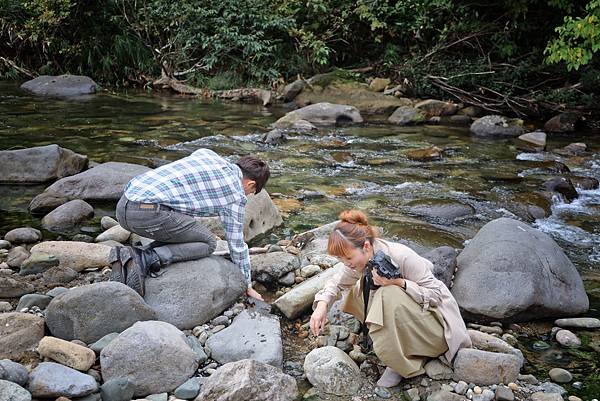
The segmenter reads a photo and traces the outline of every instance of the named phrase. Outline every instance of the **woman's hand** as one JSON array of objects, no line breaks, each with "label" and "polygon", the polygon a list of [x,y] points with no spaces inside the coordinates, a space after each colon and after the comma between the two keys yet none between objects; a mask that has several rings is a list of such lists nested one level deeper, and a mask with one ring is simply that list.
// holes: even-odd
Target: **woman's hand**
[{"label": "woman's hand", "polygon": [[376,285],[381,286],[396,285],[405,288],[405,282],[403,278],[390,279],[383,277],[379,276],[375,268],[372,272],[373,280],[373,281]]},{"label": "woman's hand", "polygon": [[260,293],[259,293],[251,287],[249,287],[246,292],[246,294],[247,296],[255,298],[261,301],[265,301],[264,300]]},{"label": "woman's hand", "polygon": [[310,323],[310,328],[313,334],[317,337],[324,328],[327,318],[327,303],[323,301],[319,301],[314,311],[311,316]]}]

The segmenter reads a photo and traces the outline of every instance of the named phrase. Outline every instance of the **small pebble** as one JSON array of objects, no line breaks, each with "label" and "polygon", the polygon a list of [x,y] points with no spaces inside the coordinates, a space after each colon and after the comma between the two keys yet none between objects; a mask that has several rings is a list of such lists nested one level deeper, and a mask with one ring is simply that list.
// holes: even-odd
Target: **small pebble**
[{"label": "small pebble", "polygon": [[421,381],[421,386],[426,387],[430,386],[429,385],[429,381],[425,378],[424,377]]},{"label": "small pebble", "polygon": [[224,325],[217,325],[219,326],[215,326],[212,330],[212,333],[215,334],[222,330],[227,326]]},{"label": "small pebble", "polygon": [[206,368],[205,373],[210,376],[211,375],[215,373],[216,371],[216,369],[210,368],[208,369],[207,370]]},{"label": "small pebble", "polygon": [[467,383],[463,381],[459,381],[454,387],[454,391],[458,394],[463,395],[465,394],[468,388],[468,384]]},{"label": "small pebble", "polygon": [[581,390],[583,387],[583,383],[578,381],[572,383],[572,387],[578,390]]},{"label": "small pebble", "polygon": [[203,333],[205,331],[203,327],[201,326],[197,326],[193,328],[192,333],[194,336],[199,337],[201,333]]},{"label": "small pebble", "polygon": [[568,401],[582,401],[582,399],[576,396],[572,396],[574,395],[568,397]]},{"label": "small pebble", "polygon": [[476,394],[481,394],[483,390],[479,386],[475,386],[473,389],[473,392]]},{"label": "small pebble", "polygon": [[512,390],[515,391],[519,389],[519,387],[516,383],[512,382],[510,383],[508,383],[508,387]]}]

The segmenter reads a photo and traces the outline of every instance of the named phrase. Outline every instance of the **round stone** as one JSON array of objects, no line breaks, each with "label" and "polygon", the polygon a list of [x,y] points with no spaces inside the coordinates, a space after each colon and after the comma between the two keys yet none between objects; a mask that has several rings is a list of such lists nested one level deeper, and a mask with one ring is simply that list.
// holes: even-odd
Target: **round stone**
[{"label": "round stone", "polygon": [[564,369],[560,368],[554,368],[550,370],[549,375],[552,380],[553,381],[557,383],[567,383],[571,381],[572,379],[572,374],[568,371]]},{"label": "round stone", "polygon": [[573,348],[581,346],[581,342],[579,338],[572,332],[568,330],[559,330],[556,334],[556,341],[564,347]]}]

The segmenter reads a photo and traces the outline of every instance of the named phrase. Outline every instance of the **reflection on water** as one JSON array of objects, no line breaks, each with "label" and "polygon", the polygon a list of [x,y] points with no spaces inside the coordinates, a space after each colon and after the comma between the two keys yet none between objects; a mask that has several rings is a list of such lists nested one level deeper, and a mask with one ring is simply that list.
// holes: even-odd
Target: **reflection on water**
[{"label": "reflection on water", "polygon": [[[283,108],[213,102],[174,96],[157,96],[142,92],[120,93],[102,93],[84,101],[35,98],[20,91],[15,83],[0,83],[0,149],[11,149],[55,143],[87,155],[95,162],[119,161],[143,164],[154,167],[184,156],[201,147],[208,147],[223,155],[254,154],[269,161],[273,173],[268,188],[281,202],[293,198],[283,229],[274,232],[273,237],[281,237],[334,220],[341,209],[352,207],[363,208],[387,234],[408,240],[426,248],[444,245],[460,247],[483,225],[494,218],[511,217],[532,221],[526,210],[526,204],[552,209],[552,216],[535,222],[537,227],[553,236],[565,249],[578,268],[584,270],[600,267],[600,191],[579,191],[581,197],[571,204],[553,204],[541,194],[541,183],[555,175],[562,162],[576,175],[600,178],[600,156],[570,158],[550,153],[524,153],[514,140],[484,140],[471,137],[467,128],[435,126],[400,127],[377,124],[354,127],[326,129],[310,135],[292,135],[279,146],[267,146],[261,140],[269,125],[286,112]],[[0,234],[19,225],[28,224],[39,226],[39,220],[27,214],[27,204],[43,187],[5,186],[0,188]],[[432,146],[443,148],[444,156],[441,161],[421,162],[409,159],[404,152],[410,149]],[[566,136],[549,136],[548,150],[573,142],[585,142],[594,153],[600,146],[582,132]],[[452,208],[467,208],[471,212],[456,218],[445,217],[443,208],[435,213],[415,213],[414,204],[442,204]],[[111,213],[110,208],[105,206],[96,213]]]}]

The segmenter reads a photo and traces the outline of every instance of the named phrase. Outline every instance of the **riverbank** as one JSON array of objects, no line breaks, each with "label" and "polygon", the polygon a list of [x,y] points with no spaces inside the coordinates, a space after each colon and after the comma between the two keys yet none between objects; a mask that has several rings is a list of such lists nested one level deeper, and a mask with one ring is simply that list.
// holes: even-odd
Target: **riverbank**
[{"label": "riverbank", "polygon": [[[253,263],[273,301],[308,279],[309,270],[326,272],[333,267],[327,259],[317,262],[296,256],[307,249],[290,244],[295,234],[333,220],[341,208],[356,206],[364,208],[385,231],[385,236],[406,239],[423,254],[443,245],[461,249],[486,223],[506,216],[530,222],[552,234],[586,278],[586,272],[595,268],[594,210],[595,189],[574,188],[578,197],[567,203],[557,190],[548,198],[534,192],[549,190],[543,184],[550,179],[568,175],[565,165],[575,175],[596,177],[596,143],[583,133],[548,135],[546,152],[523,151],[517,139],[480,139],[466,128],[437,125],[403,126],[371,122],[352,125],[343,117],[341,126],[322,127],[306,132],[285,132],[287,140],[276,145],[263,142],[269,126],[290,110],[251,105],[203,103],[197,100],[143,96],[109,96],[102,94],[83,102],[32,98],[17,91],[1,101],[3,138],[9,143],[33,146],[57,143],[89,158],[92,164],[127,161],[151,167],[185,155],[199,147],[208,146],[227,156],[251,152],[270,161],[274,174],[268,188],[285,221],[283,227],[255,239],[255,244],[272,251],[256,259],[272,257],[277,261]],[[565,385],[569,393],[587,399],[593,397],[595,372],[588,356],[597,338],[597,331],[573,330],[583,343],[579,349],[564,348],[552,339],[550,321],[535,332],[526,325],[517,326],[485,324],[473,327],[478,331],[491,331],[500,336],[512,335],[519,340],[515,345],[529,360],[520,373],[533,373],[544,382],[551,367],[566,367],[583,386]],[[301,393],[306,389],[303,360],[318,340],[307,336],[306,321],[308,316],[305,311],[297,318],[280,318],[283,371],[299,379]],[[4,214],[3,235],[27,221],[41,228],[41,218],[29,215],[28,206],[50,183],[39,186],[8,185],[2,200]],[[55,233],[42,229],[42,247],[49,247],[48,239],[64,239],[66,244],[94,240],[107,226],[100,228],[100,218],[113,213],[111,202],[89,200],[96,217]],[[247,306],[232,301],[232,307],[204,323],[182,330],[202,342],[226,329]],[[85,301],[106,279],[107,271],[102,264],[84,269],[65,287],[91,285],[78,295],[78,303],[92,307],[97,304]],[[439,391],[447,395],[452,380],[419,379],[404,384],[426,398]],[[327,337],[318,341],[349,348],[353,326],[351,322],[347,337],[332,325]],[[538,386],[516,377],[516,399],[528,399]],[[561,154],[552,150],[585,140],[589,149],[580,155]],[[361,376],[370,384],[379,374],[378,362],[370,356]],[[439,155],[429,159],[416,158],[406,151],[426,149],[436,145]],[[585,281],[592,314],[597,313],[597,298],[592,278]],[[195,377],[209,377],[219,365],[205,359]],[[535,340],[544,340],[555,347],[548,352],[532,349]],[[36,273],[25,280],[34,284],[52,274]],[[523,208],[522,203],[544,209],[544,217],[534,218],[535,208]],[[367,384],[358,397],[370,398],[375,390]],[[62,331],[50,322],[50,335],[57,336]],[[392,397],[400,396],[403,387],[392,390]],[[18,282],[24,280],[11,268]],[[42,296],[50,289],[39,287]],[[31,308],[34,315],[44,310]],[[81,314],[84,323],[90,314]],[[10,299],[13,309],[18,300]],[[71,319],[76,314],[64,312]],[[35,353],[32,364],[40,358]],[[91,256],[93,252],[77,252]],[[319,394],[323,400],[331,396]],[[244,332],[238,328],[229,332]]]}]

